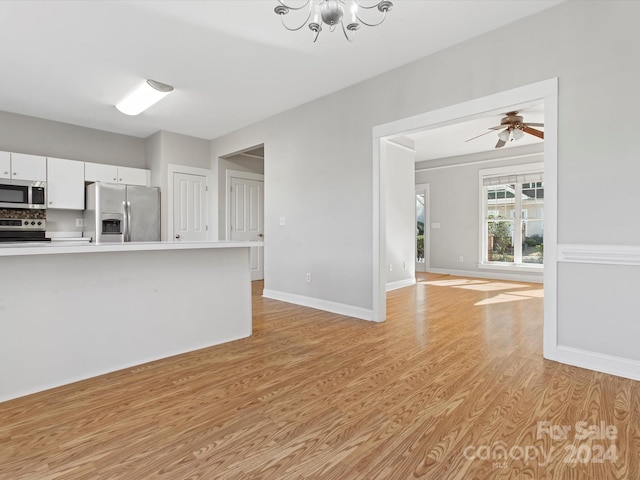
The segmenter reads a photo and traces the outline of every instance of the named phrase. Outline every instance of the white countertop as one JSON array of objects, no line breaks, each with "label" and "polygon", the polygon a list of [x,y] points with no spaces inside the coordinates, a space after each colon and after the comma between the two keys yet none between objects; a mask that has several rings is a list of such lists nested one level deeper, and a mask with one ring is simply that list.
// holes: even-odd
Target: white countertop
[{"label": "white countertop", "polygon": [[0,256],[14,256],[60,254],[91,253],[145,251],[175,250],[211,249],[228,248],[257,247],[265,245],[262,241],[206,241],[202,242],[139,242],[104,244],[87,243],[83,244],[59,242],[0,243]]}]

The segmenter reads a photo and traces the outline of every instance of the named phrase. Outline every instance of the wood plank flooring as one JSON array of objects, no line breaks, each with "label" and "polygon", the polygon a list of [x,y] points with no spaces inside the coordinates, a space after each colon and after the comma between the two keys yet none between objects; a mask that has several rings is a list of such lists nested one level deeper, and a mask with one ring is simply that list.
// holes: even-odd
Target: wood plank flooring
[{"label": "wood plank flooring", "polygon": [[416,285],[388,294],[388,321],[379,325],[261,298],[261,282],[254,282],[254,335],[250,338],[158,361],[0,404],[0,480],[159,479],[334,479],[338,480],[427,479],[640,479],[640,383],[542,360],[542,285],[460,278],[423,274]]}]

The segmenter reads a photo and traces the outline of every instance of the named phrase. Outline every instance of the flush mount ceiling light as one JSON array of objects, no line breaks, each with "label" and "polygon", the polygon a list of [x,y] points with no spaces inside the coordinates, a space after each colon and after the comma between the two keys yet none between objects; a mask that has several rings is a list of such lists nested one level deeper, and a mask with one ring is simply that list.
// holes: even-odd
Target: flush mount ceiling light
[{"label": "flush mount ceiling light", "polygon": [[[313,41],[316,41],[322,29],[322,23],[328,25],[333,32],[339,23],[347,40],[351,42],[355,37],[356,30],[360,29],[360,24],[368,26],[378,26],[386,19],[386,13],[394,6],[391,1],[383,0],[368,6],[362,4],[357,0],[308,0],[302,5],[298,7],[293,7],[285,4],[282,0],[278,0],[279,4],[274,10],[281,18],[282,24],[287,30],[294,31],[300,30],[303,26],[308,24],[309,29],[313,32]],[[303,22],[296,27],[290,27],[285,22],[285,16],[291,11],[306,11],[307,15]],[[379,21],[372,23],[362,19],[367,18],[367,14],[360,14],[372,10],[377,9],[378,13],[382,15]],[[305,18],[300,15],[300,19]]]},{"label": "flush mount ceiling light", "polygon": [[174,90],[172,86],[168,85],[150,79],[144,81],[139,87],[116,105],[116,108],[121,112],[127,115],[137,115],[150,107]]}]

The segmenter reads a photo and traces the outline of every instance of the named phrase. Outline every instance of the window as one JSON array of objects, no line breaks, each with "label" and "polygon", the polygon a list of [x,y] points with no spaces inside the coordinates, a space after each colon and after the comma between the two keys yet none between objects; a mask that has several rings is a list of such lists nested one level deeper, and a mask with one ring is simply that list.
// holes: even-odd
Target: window
[{"label": "window", "polygon": [[481,242],[482,248],[481,263],[487,265],[518,265],[543,266],[544,226],[544,185],[542,163],[499,169],[481,170],[480,178],[482,201]]}]

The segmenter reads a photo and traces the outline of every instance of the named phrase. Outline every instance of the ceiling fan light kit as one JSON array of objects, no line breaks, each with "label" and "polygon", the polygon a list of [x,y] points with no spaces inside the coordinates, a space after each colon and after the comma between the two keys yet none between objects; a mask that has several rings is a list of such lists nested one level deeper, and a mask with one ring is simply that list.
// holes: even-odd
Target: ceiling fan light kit
[{"label": "ceiling fan light kit", "polygon": [[[382,0],[372,5],[363,5],[357,0],[307,0],[303,5],[296,7],[288,5],[283,0],[278,0],[278,4],[273,11],[280,16],[283,26],[290,31],[298,31],[307,24],[313,35],[313,42],[316,42],[324,24],[328,26],[333,32],[339,24],[346,38],[350,42],[354,40],[356,31],[360,28],[361,24],[372,27],[379,25],[385,20],[387,12],[393,8],[393,2],[386,0]],[[298,20],[303,19],[302,23],[292,27],[286,23],[285,18],[289,12],[306,12],[306,18],[301,14]],[[373,22],[362,19],[368,15],[361,15],[361,12],[371,11],[377,10],[378,21]]]},{"label": "ceiling fan light kit", "polygon": [[513,111],[505,114],[506,116],[502,118],[499,126],[490,127],[489,131],[466,140],[466,142],[470,141],[485,135],[493,131],[500,130],[498,134],[498,141],[494,148],[501,148],[510,140],[515,141],[522,139],[525,133],[544,139],[544,132],[531,127],[543,127],[544,123],[536,123],[524,122],[523,116],[517,115],[519,112]]}]

